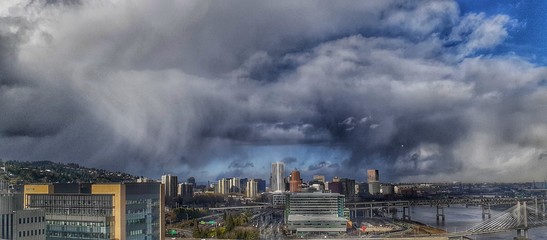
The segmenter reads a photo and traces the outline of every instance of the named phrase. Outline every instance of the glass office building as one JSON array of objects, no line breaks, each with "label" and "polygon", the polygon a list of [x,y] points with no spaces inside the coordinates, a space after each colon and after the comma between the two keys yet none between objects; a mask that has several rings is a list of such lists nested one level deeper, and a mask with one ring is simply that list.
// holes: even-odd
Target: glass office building
[{"label": "glass office building", "polygon": [[110,184],[59,184],[25,185],[25,208],[45,208],[46,218],[46,239],[54,240],[69,239],[103,239],[160,240],[164,239],[163,186],[159,183],[114,183]]},{"label": "glass office building", "polygon": [[346,230],[347,219],[344,218],[344,210],[345,200],[344,196],[336,193],[327,193],[315,192],[313,193],[293,193],[287,195],[285,209],[285,219],[288,229],[292,233],[334,233],[345,232]]}]

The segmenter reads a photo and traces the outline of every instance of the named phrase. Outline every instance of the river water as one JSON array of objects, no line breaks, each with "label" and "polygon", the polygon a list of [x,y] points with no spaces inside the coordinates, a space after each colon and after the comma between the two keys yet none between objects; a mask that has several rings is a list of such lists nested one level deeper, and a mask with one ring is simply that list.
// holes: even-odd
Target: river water
[{"label": "river water", "polygon": [[[465,230],[478,224],[482,221],[481,211],[480,207],[468,207],[455,205],[444,209],[445,216],[445,220],[444,224],[436,222],[436,207],[423,207],[421,206],[412,208],[412,220],[452,232],[460,232]],[[513,231],[482,235],[470,236],[471,239],[476,239],[509,240],[516,236],[516,230]],[[541,228],[533,228],[529,230],[529,238],[534,240],[547,239],[547,227],[543,227]],[[492,217],[493,218],[504,210],[498,209],[500,210],[491,209]]]}]

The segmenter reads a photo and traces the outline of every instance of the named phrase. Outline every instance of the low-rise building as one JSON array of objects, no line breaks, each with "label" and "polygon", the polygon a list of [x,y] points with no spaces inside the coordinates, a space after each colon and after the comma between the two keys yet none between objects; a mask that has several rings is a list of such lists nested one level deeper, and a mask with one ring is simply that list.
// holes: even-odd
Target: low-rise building
[{"label": "low-rise building", "polygon": [[45,214],[43,209],[23,209],[23,195],[14,193],[0,192],[0,239],[15,240],[46,240],[45,223]]},{"label": "low-rise building", "polygon": [[46,239],[50,240],[73,239],[114,239],[127,240],[140,239],[163,240],[165,231],[164,218],[164,189],[162,183],[112,183],[108,184],[48,184],[24,185],[24,208],[39,208],[45,210],[46,230]]},{"label": "low-rise building", "polygon": [[347,220],[344,216],[344,208],[345,200],[344,196],[336,193],[325,193],[315,192],[313,193],[294,193],[286,195],[285,220],[288,229],[291,233],[302,234],[312,233],[329,234],[334,234],[344,232],[346,231]]}]

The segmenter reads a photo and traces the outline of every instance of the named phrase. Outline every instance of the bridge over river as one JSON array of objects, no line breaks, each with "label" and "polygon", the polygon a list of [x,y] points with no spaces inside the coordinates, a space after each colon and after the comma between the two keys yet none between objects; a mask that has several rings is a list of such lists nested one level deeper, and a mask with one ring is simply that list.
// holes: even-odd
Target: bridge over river
[{"label": "bridge over river", "polygon": [[[465,236],[485,234],[509,231],[516,231],[517,236],[514,239],[523,240],[528,239],[528,229],[536,227],[547,226],[546,198],[456,198],[452,199],[417,200],[407,201],[384,201],[370,202],[346,203],[346,207],[350,210],[350,219],[372,217],[373,212],[387,214],[396,217],[397,212],[403,212],[403,219],[411,220],[410,209],[413,206],[426,206],[435,207],[437,211],[436,217],[438,221],[445,221],[444,208],[456,205],[466,205],[481,206],[483,221],[477,225],[467,229],[466,231],[449,233],[440,235],[452,239],[464,239]],[[495,205],[514,205],[508,209],[495,216],[491,216],[490,207]]]}]

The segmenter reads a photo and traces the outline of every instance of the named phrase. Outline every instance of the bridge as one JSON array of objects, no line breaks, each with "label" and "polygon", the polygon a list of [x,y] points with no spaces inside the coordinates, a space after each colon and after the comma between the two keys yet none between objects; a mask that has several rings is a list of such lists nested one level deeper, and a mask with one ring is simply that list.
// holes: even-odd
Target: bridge
[{"label": "bridge", "polygon": [[[528,229],[536,227],[540,227],[547,226],[547,212],[545,207],[546,199],[542,198],[463,198],[459,199],[446,199],[424,200],[402,201],[369,202],[353,203],[347,203],[346,207],[350,208],[350,217],[361,217],[357,214],[360,209],[365,213],[363,217],[372,217],[372,210],[380,210],[384,213],[395,213],[394,218],[396,215],[397,209],[402,208],[403,218],[410,220],[410,206],[426,206],[437,207],[437,220],[444,220],[444,212],[443,208],[452,205],[477,205],[482,206],[483,222],[462,232],[455,232],[437,235],[440,237],[447,237],[450,239],[463,239],[468,236],[510,231],[516,231],[517,235],[514,239],[519,240],[528,240]],[[490,209],[491,205],[515,205],[493,217],[491,216]]]},{"label": "bridge", "polygon": [[469,198],[465,198],[453,198],[431,199],[400,201],[381,201],[359,202],[350,202],[346,203],[346,208],[349,209],[349,217],[353,219],[359,217],[373,217],[373,212],[376,210],[380,210],[389,214],[391,214],[395,217],[398,212],[402,212],[402,219],[411,220],[411,213],[410,208],[413,206],[428,206],[437,208],[437,213],[436,215],[437,221],[444,221],[445,219],[444,208],[453,205],[480,206],[481,208],[483,219],[491,219],[491,206],[498,205],[513,205],[518,202],[527,203],[534,206],[537,210],[541,207],[542,211],[546,211],[547,198],[489,198],[479,197]]},{"label": "bridge", "polygon": [[465,232],[456,232],[447,234],[449,238],[458,238],[463,239],[464,236],[484,234],[509,231],[516,231],[517,235],[514,239],[517,240],[528,240],[528,229],[536,227],[540,227],[547,226],[547,215],[544,208],[541,210],[536,207],[531,207],[527,205],[527,202],[517,202],[517,204],[494,217],[490,219],[486,220],[471,228],[466,230]]}]

